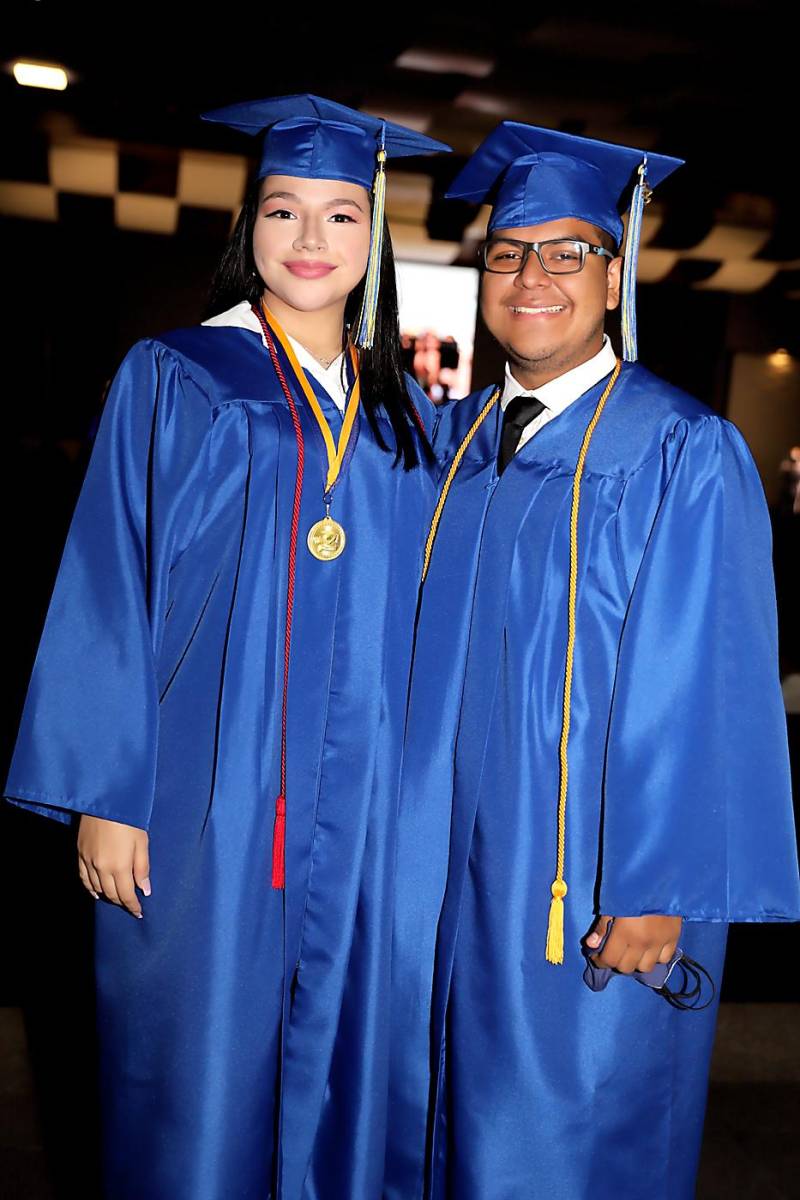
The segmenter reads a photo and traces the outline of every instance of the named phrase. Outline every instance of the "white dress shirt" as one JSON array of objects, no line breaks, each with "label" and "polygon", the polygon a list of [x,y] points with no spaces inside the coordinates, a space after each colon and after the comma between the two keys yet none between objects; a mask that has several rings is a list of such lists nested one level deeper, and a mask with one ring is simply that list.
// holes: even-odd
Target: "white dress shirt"
[{"label": "white dress shirt", "polygon": [[574,401],[594,386],[614,369],[616,357],[607,334],[605,334],[602,347],[592,358],[549,382],[533,390],[526,390],[514,377],[508,362],[506,362],[504,386],[500,401],[503,412],[511,400],[521,395],[535,397],[545,405],[543,411],[524,428],[517,447],[517,451],[530,440],[542,427],[561,413]]},{"label": "white dress shirt", "polygon": [[[326,368],[314,358],[308,350],[292,336],[287,334],[288,339],[304,371],[311,373],[330,395],[340,412],[344,412],[346,400],[346,390],[342,381],[344,352],[340,353],[334,361]],[[261,325],[248,301],[243,301],[228,310],[201,323],[210,326],[228,326],[248,329],[259,334],[266,345]]]}]

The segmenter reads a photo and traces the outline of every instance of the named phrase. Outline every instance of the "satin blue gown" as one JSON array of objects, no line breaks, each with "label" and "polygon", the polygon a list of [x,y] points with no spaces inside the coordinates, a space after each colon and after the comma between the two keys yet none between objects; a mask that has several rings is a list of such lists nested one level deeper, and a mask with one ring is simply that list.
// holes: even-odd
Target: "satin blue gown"
[{"label": "satin blue gown", "polygon": [[[346,528],[347,546],[339,560],[319,563],[306,549],[306,532],[323,514],[323,444],[300,388],[292,384],[304,434],[305,460],[289,685],[285,892],[271,888],[271,842],[279,773],[288,551],[297,449],[289,409],[260,334],[236,327],[194,327],[137,343],[125,358],[111,389],[65,551],[37,658],[6,791],[17,804],[66,822],[85,812],[149,830],[152,892],[140,921],[102,899],[96,906],[96,962],[107,1195],[114,1200],[345,1200],[381,1194],[386,1139],[390,957],[399,779],[421,552],[434,494],[430,466],[406,471],[379,447],[365,417],[349,468],[335,495],[332,514]],[[336,438],[342,419],[330,396],[311,380]],[[428,422],[434,410],[409,379],[412,397]],[[381,416],[382,433],[392,445],[391,425]]]},{"label": "satin blue gown", "polygon": [[[616,977],[597,995],[584,985],[580,941],[598,915],[676,914],[686,919],[680,944],[720,982],[728,922],[797,920],[800,908],[784,714],[779,686],[768,514],[755,466],[737,429],[637,365],[624,365],[589,446],[580,507],[576,638],[566,828],[565,962],[557,967],[544,959],[551,885],[555,875],[560,736],[565,665],[571,490],[581,440],[607,379],[588,391],[521,448],[500,478],[496,469],[502,414],[498,403],[469,446],[447,501],[423,592],[415,652],[402,792],[398,895],[407,898],[396,913],[390,1138],[385,1195],[393,1200],[552,1200],[689,1200],[693,1195],[717,1008],[682,1013],[630,978]],[[444,409],[435,441],[443,470],[490,395],[490,388]],[[427,916],[442,909],[436,937]]]}]

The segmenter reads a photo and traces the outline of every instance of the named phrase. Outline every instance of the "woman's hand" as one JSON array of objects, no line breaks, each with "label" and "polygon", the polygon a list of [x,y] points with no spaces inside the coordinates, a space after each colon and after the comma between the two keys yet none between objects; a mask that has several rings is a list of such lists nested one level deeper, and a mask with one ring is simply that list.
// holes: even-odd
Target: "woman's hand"
[{"label": "woman's hand", "polygon": [[148,831],[129,825],[84,814],[80,818],[77,844],[80,879],[96,900],[102,894],[113,903],[126,908],[133,915],[141,919],[143,914],[136,890],[137,885],[146,896],[150,896],[148,837]]},{"label": "woman's hand", "polygon": [[[611,968],[623,974],[629,974],[637,970],[645,973],[651,971],[657,963],[668,963],[675,952],[680,935],[682,922],[681,917],[655,915],[639,917],[617,917],[601,954],[592,956],[592,960],[597,966]],[[601,916],[595,928],[585,939],[585,943],[590,949],[599,946],[611,918],[607,916]]]}]

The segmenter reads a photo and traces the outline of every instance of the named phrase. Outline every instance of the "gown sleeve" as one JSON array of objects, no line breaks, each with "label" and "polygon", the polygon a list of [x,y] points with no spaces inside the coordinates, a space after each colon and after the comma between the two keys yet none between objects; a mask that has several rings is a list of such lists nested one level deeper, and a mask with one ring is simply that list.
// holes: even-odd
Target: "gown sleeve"
[{"label": "gown sleeve", "polygon": [[653,502],[653,477],[663,462],[629,480],[621,509],[623,548],[625,520],[636,520],[645,508],[654,513],[646,549],[635,579],[619,649],[607,749],[598,911],[612,915],[672,914],[699,921],[797,920],[800,916],[797,855],[791,798],[786,725],[778,674],[776,614],[768,514],[759,477],[743,438],[733,425],[711,415],[684,428],[665,488]]},{"label": "gown sleeve", "polygon": [[71,523],[30,682],[4,795],[13,803],[66,823],[82,812],[147,829],[153,800],[159,719],[155,666],[165,614],[169,569],[199,521],[207,463],[204,448],[212,417],[209,402],[170,350],[150,340],[137,343],[123,360],[107,397],[87,473]]}]

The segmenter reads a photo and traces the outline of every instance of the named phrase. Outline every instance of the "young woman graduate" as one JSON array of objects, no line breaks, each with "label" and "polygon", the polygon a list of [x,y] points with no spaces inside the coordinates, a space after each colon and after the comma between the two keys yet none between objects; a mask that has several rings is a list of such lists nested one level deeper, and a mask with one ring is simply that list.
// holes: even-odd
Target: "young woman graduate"
[{"label": "young woman graduate", "polygon": [[[779,685],[768,513],[755,465],[736,427],[637,364],[632,285],[647,177],[653,187],[680,164],[677,160],[506,121],[479,148],[447,193],[466,201],[492,200],[480,304],[486,324],[509,356],[504,382],[445,407],[435,436],[442,467],[439,498],[428,545],[408,722],[398,859],[406,878],[395,928],[393,1116],[385,1196],[394,1200],[425,1194],[438,1200],[514,1200],[556,1196],[571,1200],[687,1200],[694,1195],[716,1010],[708,980],[689,1013],[628,975],[665,968],[679,946],[720,982],[728,922],[797,920],[800,906],[784,715]],[[433,993],[432,1108],[425,1113],[432,952],[429,914],[441,904]],[[625,363],[618,362],[603,328],[606,314],[622,297]],[[635,180],[624,271],[618,251],[623,229],[617,202]],[[604,988],[583,952],[621,973]],[[678,964],[669,989],[688,991]],[[427,847],[424,871],[413,856],[419,844]]]},{"label": "young woman graduate", "polygon": [[205,117],[265,137],[261,161],[216,280],[217,315],[203,324],[138,342],[124,359],[111,389],[65,551],[37,658],[6,791],[15,802],[61,821],[78,821],[80,878],[96,896],[96,956],[107,1194],[117,1200],[348,1199],[380,1195],[386,1131],[387,1018],[397,796],[413,626],[423,543],[434,495],[425,451],[428,400],[401,371],[393,263],[383,210],[385,158],[448,149],[427,137],[314,96],[289,96],[232,106]]}]

